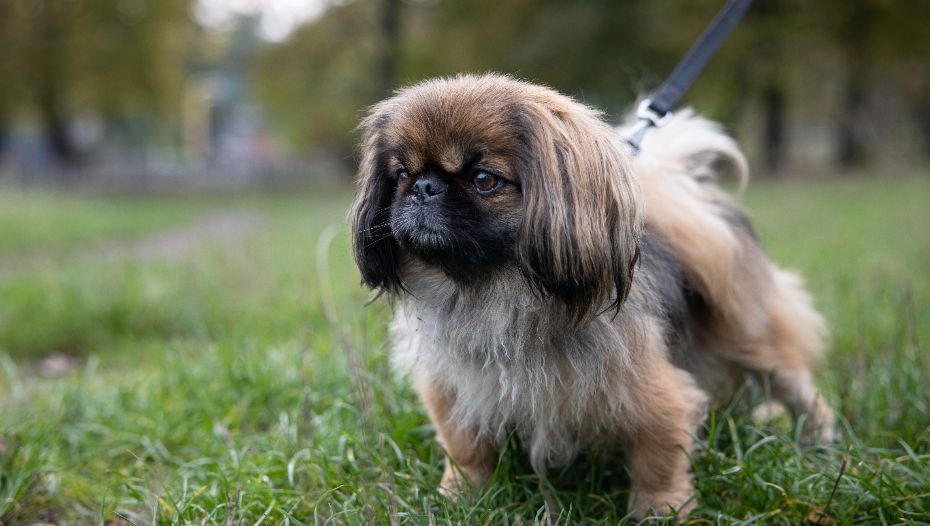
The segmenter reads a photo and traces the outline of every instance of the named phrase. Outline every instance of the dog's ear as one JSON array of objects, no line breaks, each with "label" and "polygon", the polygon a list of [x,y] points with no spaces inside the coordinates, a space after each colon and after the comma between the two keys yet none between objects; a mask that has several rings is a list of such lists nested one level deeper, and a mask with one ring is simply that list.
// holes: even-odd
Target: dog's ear
[{"label": "dog's ear", "polygon": [[596,111],[566,98],[560,98],[553,101],[531,101],[522,113],[521,133],[525,148],[521,160],[524,215],[518,242],[518,253],[526,273],[541,289],[564,303],[571,318],[578,323],[610,307],[619,307],[628,294],[638,254],[638,241],[642,227],[641,197],[639,188],[632,178],[630,166],[613,129],[604,123]]},{"label": "dog's ear", "polygon": [[390,118],[389,108],[382,103],[373,107],[368,117],[363,120],[359,128],[362,133],[361,156],[357,178],[358,192],[350,213],[353,247],[355,259],[361,273],[362,283],[373,289],[393,293],[399,292],[402,288],[397,266],[399,248],[390,227],[390,208],[397,183],[388,173],[384,132]]}]

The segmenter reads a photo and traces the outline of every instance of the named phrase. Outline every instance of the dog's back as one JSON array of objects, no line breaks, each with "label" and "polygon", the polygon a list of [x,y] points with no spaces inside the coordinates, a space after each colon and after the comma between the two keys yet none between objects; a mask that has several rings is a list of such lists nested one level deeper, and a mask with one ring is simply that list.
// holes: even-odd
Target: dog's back
[{"label": "dog's back", "polygon": [[[634,171],[644,194],[645,223],[678,257],[694,294],[690,307],[696,331],[698,352],[685,358],[691,368],[703,368],[698,378],[720,385],[721,375],[748,372],[762,382],[775,397],[797,412],[809,412],[807,427],[827,440],[833,440],[832,415],[823,401],[808,399],[817,396],[808,371],[821,355],[826,331],[823,319],[815,309],[798,276],[777,267],[768,259],[745,212],[718,184],[718,179],[729,172],[743,189],[748,179],[747,162],[735,142],[722,131],[719,125],[685,110],[676,115],[666,126],[650,131],[643,142],[641,154],[633,161]],[[707,369],[716,369],[716,375],[708,373]]]}]

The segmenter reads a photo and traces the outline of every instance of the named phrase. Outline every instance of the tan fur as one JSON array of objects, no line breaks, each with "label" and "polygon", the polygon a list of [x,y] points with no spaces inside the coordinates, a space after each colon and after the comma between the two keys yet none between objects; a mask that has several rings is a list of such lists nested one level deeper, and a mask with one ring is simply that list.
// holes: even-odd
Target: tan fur
[{"label": "tan fur", "polygon": [[[649,353],[643,367],[643,381],[632,394],[634,399],[630,405],[649,409],[648,413],[640,414],[631,413],[627,422],[629,467],[633,482],[629,503],[629,511],[640,517],[654,513],[660,515],[686,514],[697,505],[693,497],[692,478],[688,473],[695,429],[704,418],[707,396],[696,387],[692,377],[654,354]],[[648,344],[652,348],[664,347],[660,334],[652,330]]]},{"label": "tan fur", "polygon": [[[535,470],[567,463],[582,449],[609,447],[618,442],[628,446],[633,485],[628,509],[636,516],[685,514],[696,505],[688,461],[710,394],[720,398],[747,375],[761,383],[804,424],[805,439],[835,441],[832,412],[814,386],[810,370],[823,349],[824,325],[797,277],[772,265],[759,245],[742,211],[713,183],[721,163],[729,166],[744,184],[746,163],[735,144],[714,124],[684,112],[664,128],[649,133],[641,156],[635,159],[598,112],[546,88],[495,75],[435,79],[404,90],[374,107],[364,122],[359,194],[351,213],[356,257],[365,283],[387,293],[394,305],[392,358],[398,370],[410,373],[449,459],[440,486],[448,494],[490,477],[500,443],[514,431],[528,451]],[[411,180],[389,180],[400,166],[414,174],[435,165],[449,174],[463,169],[477,151],[483,163],[510,183],[499,193],[469,201],[485,221],[512,231],[512,258],[483,272],[487,280],[456,281],[440,266],[419,260],[392,239],[391,205],[410,191]],[[636,267],[638,253],[650,235],[668,249],[681,269],[664,260],[654,245]],[[687,313],[684,332],[669,318],[676,309]],[[691,303],[678,288],[680,278],[702,303]]]},{"label": "tan fur", "polygon": [[752,373],[765,375],[773,371],[779,386],[771,391],[775,399],[789,407],[797,418],[804,414],[807,441],[836,439],[832,412],[814,388],[809,371],[821,357],[826,330],[824,321],[814,308],[800,278],[771,264],[760,247],[725,222],[718,213],[720,206],[738,207],[717,186],[694,176],[693,172],[707,173],[707,166],[722,158],[734,167],[741,184],[746,184],[745,161],[732,140],[721,134],[717,125],[693,116],[687,109],[666,127],[654,131],[644,145],[644,155],[635,159],[634,166],[644,193],[646,222],[657,230],[683,261],[694,282],[706,296],[713,299],[715,314],[701,330],[714,345],[706,350]]},{"label": "tan fur", "polygon": [[468,490],[485,482],[492,474],[497,461],[497,454],[490,442],[479,435],[476,429],[462,429],[452,417],[455,396],[424,375],[415,382],[417,392],[437,430],[437,436],[447,455],[443,476],[439,487],[443,493],[453,499],[459,492]]}]

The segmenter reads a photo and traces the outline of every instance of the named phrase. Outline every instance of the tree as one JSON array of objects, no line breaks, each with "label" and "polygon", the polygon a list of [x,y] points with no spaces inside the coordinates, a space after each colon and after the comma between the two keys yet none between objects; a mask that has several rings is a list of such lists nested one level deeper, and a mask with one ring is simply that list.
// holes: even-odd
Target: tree
[{"label": "tree", "polygon": [[[12,110],[11,110],[13,95],[13,83],[8,80],[13,78],[14,61],[12,52],[0,53],[0,159],[5,151],[7,140],[7,134],[10,126]],[[12,14],[11,5],[7,3],[0,3],[0,49],[13,49],[9,37],[12,33]]]},{"label": "tree", "polygon": [[253,72],[259,95],[287,136],[296,147],[314,145],[334,148],[347,154],[355,143],[352,131],[365,109],[397,84],[408,84],[430,76],[467,72],[503,71],[552,86],[575,95],[589,103],[610,109],[626,108],[634,96],[631,80],[639,77],[651,55],[634,53],[637,30],[636,11],[605,0],[539,2],[535,0],[516,0],[501,2],[496,0],[405,2],[394,0],[361,0],[332,6],[320,19],[296,31],[287,42],[271,46],[258,56]]},{"label": "tree", "polygon": [[[648,38],[641,18],[645,15],[645,2],[615,2],[604,0],[554,0],[547,2],[531,0],[476,0],[460,2],[446,0],[408,9],[418,19],[408,24],[418,30],[405,33],[404,50],[405,66],[402,70],[407,81],[414,81],[425,76],[466,71],[479,72],[493,70],[511,73],[529,80],[543,83],[574,95],[588,103],[613,111],[624,111],[636,95],[636,84],[652,71],[650,64],[673,64],[669,53],[648,48],[644,43]],[[659,78],[646,78],[650,84]]]},{"label": "tree", "polygon": [[282,136],[297,149],[326,148],[348,158],[354,144],[352,131],[363,114],[364,108],[384,95],[384,68],[378,4],[370,1],[358,1],[331,7],[321,19],[298,29],[286,42],[268,47],[257,55],[251,74],[257,93]]},{"label": "tree", "polygon": [[[723,0],[466,0],[359,0],[335,3],[320,19],[298,31],[292,38],[259,54],[254,76],[263,99],[297,145],[331,145],[343,152],[351,151],[352,133],[366,106],[384,95],[389,85],[412,83],[430,76],[469,72],[499,71],[549,85],[614,114],[628,110],[634,98],[656,88],[720,9]],[[930,3],[925,0],[781,1],[757,2],[683,100],[730,126],[751,123],[759,135],[761,156],[769,172],[783,171],[791,159],[797,131],[831,125],[835,129],[832,152],[842,170],[868,161],[867,147],[883,125],[872,118],[879,87],[913,109],[913,128],[927,130],[926,144],[930,144],[930,108],[925,94],[930,85],[930,33],[925,27],[930,15]]]},{"label": "tree", "polygon": [[401,0],[380,0],[381,36],[381,45],[382,51],[380,69],[381,67],[381,93],[386,96],[396,87],[397,77],[397,68],[400,57],[401,30],[400,26],[401,8]]},{"label": "tree", "polygon": [[25,109],[41,123],[52,153],[65,165],[78,161],[79,154],[69,134],[69,124],[75,111],[95,111],[106,117],[115,117],[136,111],[155,112],[177,103],[176,90],[183,77],[183,57],[189,22],[189,0],[6,0],[0,9],[3,20],[0,41],[9,52],[6,67],[0,66],[0,84],[14,87],[0,93],[0,105]]},{"label": "tree", "polygon": [[[809,30],[823,36],[818,45],[831,49],[837,62],[842,65],[843,75],[840,85],[839,106],[835,108],[836,134],[835,154],[837,166],[844,170],[863,166],[871,156],[869,149],[870,138],[878,135],[874,122],[867,117],[871,95],[879,85],[903,99],[910,108],[919,128],[919,109],[926,99],[926,93],[930,86],[930,33],[927,29],[927,22],[930,18],[930,3],[922,0],[906,0],[895,2],[884,0],[860,0],[855,2],[835,1],[805,3],[806,17],[810,22]],[[810,77],[816,80],[816,71]]]}]

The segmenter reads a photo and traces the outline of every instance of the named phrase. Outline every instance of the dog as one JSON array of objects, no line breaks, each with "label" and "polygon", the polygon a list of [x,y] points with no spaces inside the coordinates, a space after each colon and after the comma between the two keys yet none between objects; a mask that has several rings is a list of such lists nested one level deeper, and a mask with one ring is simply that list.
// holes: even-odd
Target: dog
[{"label": "dog", "polygon": [[647,135],[637,156],[598,111],[556,91],[497,73],[432,79],[401,90],[373,107],[360,125],[362,137],[357,197],[350,212],[354,252],[363,284],[386,296],[393,306],[392,361],[399,370],[409,374],[447,456],[439,490],[451,498],[488,480],[497,465],[499,446],[513,433],[525,447],[536,472],[568,463],[580,452],[623,444],[632,481],[628,507],[632,517],[685,515],[696,506],[689,456],[711,400],[720,400],[750,377],[791,410],[806,441],[836,441],[833,412],[814,386],[811,370],[823,348],[825,325],[798,277],[775,266],[766,255],[744,211],[714,181],[728,170],[745,182],[747,165],[735,143],[715,124],[686,110]]}]

